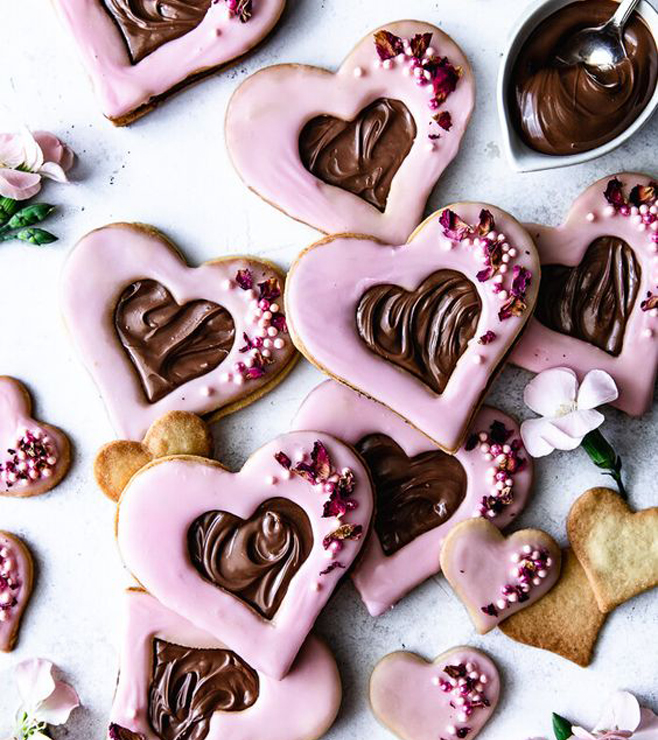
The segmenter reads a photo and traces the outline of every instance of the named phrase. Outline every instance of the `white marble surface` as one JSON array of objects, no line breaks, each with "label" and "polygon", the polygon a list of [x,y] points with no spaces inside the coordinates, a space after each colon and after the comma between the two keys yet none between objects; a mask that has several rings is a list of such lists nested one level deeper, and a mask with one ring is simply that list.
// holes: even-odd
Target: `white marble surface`
[{"label": "white marble surface", "polygon": [[[478,86],[477,110],[460,156],[440,182],[431,201],[432,208],[459,199],[491,201],[522,219],[557,223],[574,197],[591,181],[623,168],[655,172],[657,118],[630,144],[599,161],[571,169],[532,175],[514,175],[502,157],[494,99],[494,82],[508,30],[527,0],[369,0],[292,0],[279,29],[253,58],[186,91],[129,129],[116,130],[101,117],[72,47],[45,0],[4,0],[0,6],[0,99],[34,128],[51,129],[65,139],[80,155],[73,186],[48,186],[43,197],[61,205],[60,214],[48,225],[62,237],[56,245],[40,249],[14,244],[0,244],[1,373],[22,378],[34,391],[38,415],[68,430],[75,447],[74,465],[66,481],[50,495],[31,500],[0,500],[0,526],[26,537],[38,561],[38,582],[16,652],[0,656],[0,738],[9,731],[16,700],[10,669],[18,660],[38,655],[54,660],[79,691],[84,706],[56,736],[82,740],[102,738],[116,678],[117,610],[121,590],[130,580],[120,561],[113,537],[113,506],[98,493],[90,474],[94,452],[113,435],[94,385],[74,355],[57,311],[58,274],[69,248],[88,230],[119,219],[153,223],[175,239],[192,262],[234,252],[264,255],[286,264],[317,236],[311,228],[295,223],[245,190],[229,164],[223,141],[223,118],[228,98],[238,82],[265,64],[296,61],[334,67],[365,32],[403,15],[432,21],[454,36],[473,62]],[[318,628],[334,648],[345,684],[344,705],[328,740],[389,737],[370,715],[365,688],[374,662],[390,651],[406,647],[429,658],[456,644],[467,643],[486,649],[497,661],[505,678],[502,703],[482,740],[517,740],[549,733],[551,710],[586,723],[595,719],[609,689],[628,688],[658,709],[658,593],[645,594],[615,611],[602,633],[595,662],[587,671],[548,653],[517,645],[500,633],[477,637],[462,607],[440,576],[431,580],[383,618],[369,619],[350,585],[345,585],[320,618]],[[237,467],[250,451],[287,427],[297,406],[322,377],[304,361],[273,394],[217,426],[218,457]],[[565,543],[564,519],[575,496],[603,480],[582,452],[555,455],[539,464],[536,492],[521,524],[540,526]],[[638,509],[656,503],[656,411],[638,422],[610,410],[606,430],[624,458],[633,502]],[[519,400],[527,374],[508,368],[492,391],[491,400],[510,412],[524,413]]]}]

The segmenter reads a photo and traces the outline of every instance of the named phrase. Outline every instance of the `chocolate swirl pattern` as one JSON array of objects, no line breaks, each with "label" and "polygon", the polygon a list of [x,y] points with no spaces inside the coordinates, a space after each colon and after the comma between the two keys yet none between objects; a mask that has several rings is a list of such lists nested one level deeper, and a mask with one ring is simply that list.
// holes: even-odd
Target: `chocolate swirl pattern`
[{"label": "chocolate swirl pattern", "polygon": [[376,433],[364,437],[357,443],[356,448],[366,461],[373,477],[377,500],[376,515],[374,527],[385,555],[390,556],[419,536],[449,520],[465,499],[467,484],[466,474],[462,465],[457,459],[439,450],[425,452],[410,458],[393,439],[384,434]]},{"label": "chocolate swirl pattern", "polygon": [[355,314],[358,334],[370,350],[393,364],[414,375],[438,395],[443,392],[458,361],[476,331],[481,309],[481,300],[474,285],[461,273],[451,270],[440,270],[428,276],[415,291],[409,292],[399,286],[386,284],[373,286],[361,297]]},{"label": "chocolate swirl pattern", "polygon": [[210,511],[197,518],[188,529],[188,550],[193,565],[203,578],[238,597],[267,619],[272,619],[279,607],[295,574],[309,555],[313,545],[313,533],[309,518],[300,506],[285,498],[272,498],[261,504],[251,518],[246,521],[232,514],[221,511]]},{"label": "chocolate swirl pattern", "polygon": [[156,402],[184,383],[209,372],[218,366],[229,354],[235,338],[234,320],[226,309],[210,301],[196,300],[179,306],[165,286],[154,280],[145,279],[134,282],[123,291],[115,308],[114,323],[119,339],[137,371],[145,394],[150,403]]},{"label": "chocolate swirl pattern", "polygon": [[226,649],[195,649],[182,647],[157,638],[153,640],[154,656],[153,670],[148,699],[148,714],[150,726],[161,740],[204,740],[208,735],[211,716],[215,711],[240,712],[250,707],[257,701],[259,694],[259,679],[257,673],[235,653]]},{"label": "chocolate swirl pattern", "polygon": [[611,236],[604,236],[591,243],[580,264],[575,267],[552,265],[542,266],[542,276],[535,316],[545,326],[557,332],[571,336],[591,344],[614,356],[618,356],[622,350],[626,325],[638,295],[641,278],[641,268],[632,249],[624,240]]},{"label": "chocolate swirl pattern", "polygon": [[212,4],[212,0],[102,0],[103,5],[119,29],[125,41],[132,64],[136,64],[164,44],[182,36],[196,28],[201,22]]},{"label": "chocolate swirl pattern", "polygon": [[393,179],[412,147],[417,131],[415,122],[407,107],[400,101],[383,98],[377,100],[361,111],[353,121],[345,121],[325,114],[312,119],[304,126],[299,138],[299,152],[304,167],[323,182],[349,191],[384,213]]}]

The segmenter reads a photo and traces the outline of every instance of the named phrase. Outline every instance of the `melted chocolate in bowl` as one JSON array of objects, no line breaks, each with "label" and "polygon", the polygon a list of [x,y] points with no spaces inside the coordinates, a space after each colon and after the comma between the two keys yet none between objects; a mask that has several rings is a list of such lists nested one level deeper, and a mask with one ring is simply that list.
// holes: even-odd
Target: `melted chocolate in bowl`
[{"label": "melted chocolate in bowl", "polygon": [[604,83],[590,75],[584,65],[560,66],[554,56],[565,40],[584,28],[601,25],[611,18],[618,5],[611,0],[580,0],[562,8],[542,22],[523,45],[513,70],[509,92],[509,104],[514,126],[525,143],[534,150],[550,155],[569,155],[589,151],[607,143],[625,131],[645,109],[655,90],[658,73],[658,51],[651,31],[636,13],[627,25],[623,36],[628,58],[609,73]]}]

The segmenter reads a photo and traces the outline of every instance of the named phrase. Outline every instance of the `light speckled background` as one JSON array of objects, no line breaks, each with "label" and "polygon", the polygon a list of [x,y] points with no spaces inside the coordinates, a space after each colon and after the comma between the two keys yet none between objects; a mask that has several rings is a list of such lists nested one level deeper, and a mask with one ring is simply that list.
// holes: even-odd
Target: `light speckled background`
[{"label": "light speckled background", "polygon": [[[11,244],[0,245],[1,373],[22,378],[35,392],[38,415],[70,432],[76,457],[69,478],[51,495],[27,501],[0,500],[0,526],[26,537],[38,561],[38,582],[16,652],[0,656],[0,737],[8,733],[17,700],[9,674],[15,662],[34,655],[52,658],[79,690],[84,706],[57,736],[83,740],[102,738],[117,671],[117,609],[122,587],[130,582],[121,565],[112,534],[113,506],[98,494],[90,473],[95,450],[113,435],[93,383],[74,356],[57,312],[58,275],[67,251],[86,231],[115,220],[138,220],[153,223],[175,239],[192,262],[234,252],[261,254],[287,265],[317,234],[311,229],[291,221],[244,189],[229,163],[223,141],[223,118],[229,95],[248,73],[273,62],[303,62],[335,68],[360,37],[380,24],[404,15],[434,22],[456,38],[472,61],[478,85],[478,106],[460,156],[435,189],[432,208],[460,199],[491,201],[522,219],[558,223],[573,198],[595,178],[625,168],[658,173],[655,159],[658,118],[625,147],[599,161],[571,169],[532,175],[514,175],[503,159],[494,101],[494,80],[509,28],[527,0],[368,0],[293,0],[277,31],[254,58],[183,93],[128,130],[116,130],[101,117],[73,48],[45,0],[3,0],[0,9],[0,98],[34,128],[52,129],[74,147],[80,156],[73,186],[48,186],[43,197],[63,206],[51,225],[62,241],[43,250]],[[505,679],[500,709],[481,737],[485,740],[517,740],[548,733],[551,710],[584,722],[594,720],[609,689],[628,688],[658,709],[658,593],[649,593],[615,611],[602,633],[595,662],[586,671],[551,654],[520,646],[498,633],[477,637],[462,607],[439,576],[408,597],[393,612],[377,620],[370,619],[348,583],[320,617],[318,628],[334,648],[344,682],[344,705],[329,740],[388,737],[369,713],[366,695],[367,679],[376,661],[390,651],[406,647],[429,658],[461,642],[484,648],[497,660]],[[218,456],[231,466],[239,466],[250,451],[287,428],[298,404],[322,377],[306,363],[301,363],[289,379],[265,400],[219,424],[216,433]],[[539,464],[535,497],[520,523],[542,527],[564,544],[564,519],[575,496],[603,480],[581,452],[555,455]],[[606,430],[625,460],[633,502],[639,509],[656,503],[656,412],[636,421],[610,410]],[[528,374],[508,368],[489,397],[507,411],[523,414],[519,398]]]}]

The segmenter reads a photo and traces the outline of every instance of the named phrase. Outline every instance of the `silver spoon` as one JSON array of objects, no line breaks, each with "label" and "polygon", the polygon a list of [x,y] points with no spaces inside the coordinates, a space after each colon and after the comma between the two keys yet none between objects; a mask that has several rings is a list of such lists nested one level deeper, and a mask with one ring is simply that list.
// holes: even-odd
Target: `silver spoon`
[{"label": "silver spoon", "polygon": [[625,26],[640,0],[622,0],[611,19],[601,26],[585,28],[575,34],[564,43],[556,55],[556,60],[564,65],[571,66],[582,64],[586,66],[591,74],[596,77],[597,70],[604,74],[628,58],[623,39],[623,32]]}]

